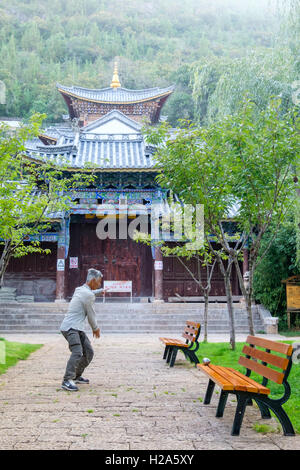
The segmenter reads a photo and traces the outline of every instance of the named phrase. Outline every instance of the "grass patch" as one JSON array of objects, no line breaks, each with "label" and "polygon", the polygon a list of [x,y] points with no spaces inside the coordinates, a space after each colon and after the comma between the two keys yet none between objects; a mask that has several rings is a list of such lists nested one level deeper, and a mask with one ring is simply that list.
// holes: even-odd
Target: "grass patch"
[{"label": "grass patch", "polygon": [[297,337],[299,336],[300,338],[300,331],[298,328],[297,330],[293,330],[279,331],[279,335],[281,335],[287,337]]},{"label": "grass patch", "polygon": [[[8,368],[15,365],[18,361],[22,360],[26,360],[31,353],[39,349],[44,345],[40,344],[31,344],[15,342],[6,341],[4,338],[0,338],[1,343],[4,342],[5,362],[0,364],[0,374],[5,373]],[[3,348],[2,344],[0,348]]]},{"label": "grass patch", "polygon": [[[200,347],[197,353],[200,362],[201,364],[204,357],[208,357],[213,364],[219,365],[227,367],[231,367],[245,374],[245,368],[239,365],[238,361],[245,343],[236,343],[236,350],[232,351],[229,343],[200,343]],[[300,433],[300,364],[293,363],[291,371],[288,380],[291,387],[291,395],[288,401],[283,406],[289,417],[293,425],[295,432]],[[269,381],[267,386],[271,391],[270,397],[277,399],[283,395],[284,389],[282,385],[279,385]],[[252,373],[251,378],[261,383],[261,377],[256,374]],[[291,341],[284,341],[287,343],[294,343]]]},{"label": "grass patch", "polygon": [[276,429],[273,427],[267,424],[254,424],[253,427],[254,430],[259,433],[264,434],[281,432],[281,431],[279,427]]}]

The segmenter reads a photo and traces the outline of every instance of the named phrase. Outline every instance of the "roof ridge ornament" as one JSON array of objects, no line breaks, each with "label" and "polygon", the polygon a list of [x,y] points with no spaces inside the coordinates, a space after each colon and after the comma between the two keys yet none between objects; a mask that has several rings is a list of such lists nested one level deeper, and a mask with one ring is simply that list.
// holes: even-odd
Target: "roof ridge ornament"
[{"label": "roof ridge ornament", "polygon": [[114,64],[114,69],[112,81],[110,86],[115,90],[121,86],[119,79],[118,72],[118,65],[116,60]]}]

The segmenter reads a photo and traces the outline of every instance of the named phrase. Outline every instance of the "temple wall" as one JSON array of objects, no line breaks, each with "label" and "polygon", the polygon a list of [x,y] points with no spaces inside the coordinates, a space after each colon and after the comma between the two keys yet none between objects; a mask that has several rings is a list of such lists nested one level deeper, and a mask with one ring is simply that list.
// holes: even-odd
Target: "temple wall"
[{"label": "temple wall", "polygon": [[32,253],[20,258],[11,258],[8,268],[4,277],[4,286],[16,288],[16,296],[26,295],[33,296],[35,301],[55,301],[56,281],[56,275],[57,243],[41,243],[42,248],[47,248],[51,250],[51,254]]}]

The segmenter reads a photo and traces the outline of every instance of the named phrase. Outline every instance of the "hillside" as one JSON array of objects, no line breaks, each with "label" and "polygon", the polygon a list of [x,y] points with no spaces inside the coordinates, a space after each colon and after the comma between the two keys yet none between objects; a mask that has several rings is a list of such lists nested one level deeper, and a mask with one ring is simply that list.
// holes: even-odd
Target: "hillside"
[{"label": "hillside", "polygon": [[6,104],[0,106],[0,116],[10,116],[27,117],[36,111],[46,113],[50,121],[60,120],[62,114],[66,112],[65,106],[55,87],[56,81],[68,85],[77,85],[100,88],[110,85],[114,59],[118,57],[121,85],[128,88],[139,88],[177,84],[176,92],[166,107],[166,112],[176,120],[175,108],[179,106],[184,110],[183,117],[191,117],[191,111],[186,110],[192,106],[191,67],[210,57],[227,58],[242,57],[250,48],[272,48],[274,33],[278,27],[278,19],[273,10],[277,0],[254,0],[247,2],[236,0],[131,0],[127,2],[120,0],[15,0],[1,0],[0,5],[0,79],[5,83],[7,91]]}]

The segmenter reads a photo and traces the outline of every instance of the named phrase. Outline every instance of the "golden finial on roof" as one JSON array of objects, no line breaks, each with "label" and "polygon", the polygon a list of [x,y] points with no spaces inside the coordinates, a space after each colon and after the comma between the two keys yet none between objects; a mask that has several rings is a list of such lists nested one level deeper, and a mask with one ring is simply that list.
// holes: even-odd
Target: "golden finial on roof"
[{"label": "golden finial on roof", "polygon": [[112,81],[110,86],[115,90],[119,87],[121,87],[121,86],[118,75],[118,67],[117,62],[115,62],[114,67],[114,71]]}]

